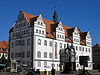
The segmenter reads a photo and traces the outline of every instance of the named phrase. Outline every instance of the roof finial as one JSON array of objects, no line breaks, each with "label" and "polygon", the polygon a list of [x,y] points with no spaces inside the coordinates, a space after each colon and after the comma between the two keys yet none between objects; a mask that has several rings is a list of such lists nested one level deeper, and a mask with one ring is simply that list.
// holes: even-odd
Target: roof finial
[{"label": "roof finial", "polygon": [[58,23],[58,16],[56,11],[56,7],[55,6],[53,17],[53,21],[56,23]]}]

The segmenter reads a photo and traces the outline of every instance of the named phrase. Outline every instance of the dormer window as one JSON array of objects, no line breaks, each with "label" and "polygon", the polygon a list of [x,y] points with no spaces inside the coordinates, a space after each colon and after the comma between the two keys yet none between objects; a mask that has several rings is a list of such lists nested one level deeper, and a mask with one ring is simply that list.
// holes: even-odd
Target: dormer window
[{"label": "dormer window", "polygon": [[78,33],[76,32],[73,34],[78,35]]}]

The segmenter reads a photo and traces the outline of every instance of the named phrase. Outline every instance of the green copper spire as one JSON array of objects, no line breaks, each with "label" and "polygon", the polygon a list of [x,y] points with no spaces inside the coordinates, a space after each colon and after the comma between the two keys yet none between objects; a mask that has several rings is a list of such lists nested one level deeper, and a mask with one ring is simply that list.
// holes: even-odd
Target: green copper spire
[{"label": "green copper spire", "polygon": [[58,16],[56,11],[55,9],[53,17],[53,21],[56,23],[58,23]]}]

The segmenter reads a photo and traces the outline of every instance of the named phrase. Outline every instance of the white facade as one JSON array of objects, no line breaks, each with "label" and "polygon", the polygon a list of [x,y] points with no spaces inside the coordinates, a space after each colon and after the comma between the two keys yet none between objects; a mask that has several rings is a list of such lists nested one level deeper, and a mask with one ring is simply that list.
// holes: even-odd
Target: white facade
[{"label": "white facade", "polygon": [[[28,18],[27,16],[26,13],[21,10],[19,13],[18,19],[17,20],[15,24],[12,28],[12,31],[10,32],[11,36],[11,41],[10,48],[11,60],[16,60],[19,65],[26,64],[29,66],[27,67],[31,67],[31,53],[32,47],[33,49],[33,68],[37,69],[41,69],[39,70],[42,71],[45,69],[49,71],[50,71],[53,66],[58,72],[59,68],[59,63],[60,65],[59,53],[60,49],[67,47],[67,44],[71,45],[72,42],[66,42],[66,37],[67,39],[69,38],[65,36],[66,30],[64,30],[64,27],[61,22],[59,22],[57,28],[56,26],[55,38],[48,38],[47,35],[47,26],[44,19],[43,18],[41,14],[38,16],[36,16],[35,15],[36,20],[32,21],[32,23],[30,23],[29,17],[30,16],[31,16],[30,19],[33,17],[34,17],[28,14]],[[77,27],[75,27],[73,33],[72,31],[72,36],[73,44],[75,48],[76,56],[76,68],[77,70],[81,68],[82,68],[79,64],[79,56],[89,56],[90,58],[87,69],[92,70],[93,66],[92,65],[92,41],[89,32],[87,33],[85,43],[86,41],[86,45],[84,45],[80,44],[80,34]],[[32,32],[33,34],[33,39],[32,37]],[[32,41],[33,40],[33,43]],[[32,46],[33,44],[33,47]]]}]

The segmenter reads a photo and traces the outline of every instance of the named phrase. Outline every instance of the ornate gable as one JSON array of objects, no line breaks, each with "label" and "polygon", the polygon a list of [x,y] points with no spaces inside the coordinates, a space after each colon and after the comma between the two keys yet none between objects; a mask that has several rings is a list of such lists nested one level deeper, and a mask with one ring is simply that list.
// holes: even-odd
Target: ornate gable
[{"label": "ornate gable", "polygon": [[86,37],[86,44],[87,46],[91,46],[92,45],[91,38],[89,31],[88,30]]},{"label": "ornate gable", "polygon": [[80,36],[78,30],[78,28],[76,26],[73,33],[73,43],[81,44],[80,43]]},{"label": "ornate gable", "polygon": [[39,14],[36,21],[33,23],[38,26],[43,26],[41,27],[45,26],[42,15],[40,14]]},{"label": "ornate gable", "polygon": [[61,20],[58,24],[58,27],[56,29],[56,39],[60,40],[65,41],[65,31],[63,27]]},{"label": "ornate gable", "polygon": [[35,35],[40,35],[38,36],[46,37],[46,26],[44,22],[43,18],[41,14],[40,13],[37,17],[36,21],[34,21],[34,29]]},{"label": "ornate gable", "polygon": [[58,24],[58,28],[57,26],[56,31],[63,32],[65,31],[63,27],[61,20]]}]

